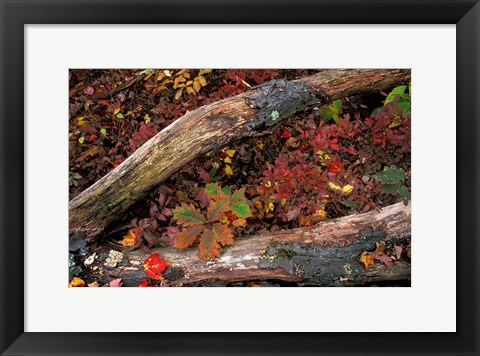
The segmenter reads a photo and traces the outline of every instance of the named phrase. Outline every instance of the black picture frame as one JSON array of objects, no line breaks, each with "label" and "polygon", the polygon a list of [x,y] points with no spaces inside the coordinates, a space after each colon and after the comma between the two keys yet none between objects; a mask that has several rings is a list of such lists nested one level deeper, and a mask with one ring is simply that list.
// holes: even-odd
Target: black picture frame
[{"label": "black picture frame", "polygon": [[[300,355],[304,354],[333,355],[381,354],[386,355],[479,355],[479,201],[479,188],[480,6],[478,0],[390,1],[386,0],[344,1],[246,0],[242,1],[186,0],[148,1],[118,0],[80,1],[58,0],[43,1],[0,0],[1,24],[1,109],[0,132],[1,137],[0,186],[1,204],[0,208],[1,298],[0,351],[2,355],[135,355],[139,354],[182,355],[275,355]],[[457,224],[457,332],[451,333],[182,333],[30,333],[24,332],[24,140],[24,24],[81,24],[156,24],[161,23],[222,24],[320,24],[456,24],[457,54],[457,116],[456,120],[457,194],[456,220]]]}]

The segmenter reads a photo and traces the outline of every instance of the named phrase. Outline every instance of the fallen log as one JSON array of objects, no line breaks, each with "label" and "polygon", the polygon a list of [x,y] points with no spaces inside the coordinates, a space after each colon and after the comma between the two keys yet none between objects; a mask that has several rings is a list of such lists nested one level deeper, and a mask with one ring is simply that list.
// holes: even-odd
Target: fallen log
[{"label": "fallen log", "polygon": [[283,80],[281,85],[257,88],[250,92],[216,102],[190,112],[164,129],[142,146],[119,166],[69,202],[69,233],[83,233],[90,243],[103,232],[105,228],[118,218],[132,205],[143,198],[156,187],[189,162],[206,153],[223,147],[235,139],[255,136],[266,127],[276,125],[296,112],[300,112],[313,106],[318,106],[332,100],[356,94],[374,92],[387,89],[410,80],[410,70],[326,70],[290,84]]},{"label": "fallen log", "polygon": [[[152,252],[159,252],[161,257],[172,264],[163,274],[170,286],[229,285],[236,282],[255,281],[279,281],[301,286],[356,286],[388,281],[410,281],[410,258],[406,256],[405,248],[410,245],[411,229],[411,206],[398,203],[376,211],[343,217],[329,221],[322,222],[310,228],[300,228],[256,235],[248,238],[237,239],[233,245],[225,248],[220,257],[212,261],[203,261],[198,258],[196,246],[185,250],[179,250],[172,248],[155,248]],[[117,245],[112,245],[102,254],[120,254],[119,266],[109,267],[99,259],[88,267],[91,280],[99,280],[105,283],[114,278],[122,278],[124,286],[136,286],[146,277],[143,267],[143,261],[150,255],[141,250],[130,251]],[[401,259],[394,259],[391,266],[382,265],[378,261],[367,269],[360,263],[359,258],[362,252],[375,250],[376,246],[381,240],[388,246],[405,246]]]}]

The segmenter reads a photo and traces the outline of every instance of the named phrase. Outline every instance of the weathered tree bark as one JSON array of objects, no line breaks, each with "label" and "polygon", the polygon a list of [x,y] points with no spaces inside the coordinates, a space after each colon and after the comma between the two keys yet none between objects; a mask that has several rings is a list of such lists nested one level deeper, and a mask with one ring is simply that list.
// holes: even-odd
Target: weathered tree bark
[{"label": "weathered tree bark", "polygon": [[[153,189],[186,164],[209,151],[223,147],[233,140],[257,135],[265,126],[258,122],[258,109],[247,104],[246,97],[254,91],[233,97],[200,108],[187,114],[163,130],[147,142],[115,169],[69,202],[69,229],[71,234],[75,232],[85,234],[89,242],[93,241],[108,225],[114,221],[133,204],[143,198]],[[387,89],[410,80],[410,70],[326,70],[298,81],[305,84],[308,89],[310,97],[317,97],[319,105],[335,99],[356,94],[374,92]],[[296,105],[299,112],[307,108]],[[281,116],[276,123],[286,118]]]},{"label": "weathered tree bark", "polygon": [[[301,228],[262,234],[238,240],[231,246],[225,248],[220,257],[212,261],[205,262],[197,258],[197,246],[184,250],[179,250],[172,248],[157,248],[151,252],[159,252],[160,256],[172,264],[163,274],[170,285],[177,286],[214,285],[224,285],[236,282],[269,280],[288,282],[299,285],[326,286],[354,286],[389,281],[410,281],[410,260],[404,252],[401,258],[388,267],[377,262],[366,270],[358,260],[362,252],[375,250],[377,242],[384,241],[388,245],[410,245],[411,229],[411,206],[398,203],[376,211],[348,216],[320,223],[310,228]],[[118,245],[110,248],[124,253],[123,267],[110,268],[97,261],[88,268],[95,268],[95,275],[103,275],[105,279],[122,278],[125,286],[138,286],[139,281],[146,277],[142,265],[148,254],[141,250],[129,251]]]}]

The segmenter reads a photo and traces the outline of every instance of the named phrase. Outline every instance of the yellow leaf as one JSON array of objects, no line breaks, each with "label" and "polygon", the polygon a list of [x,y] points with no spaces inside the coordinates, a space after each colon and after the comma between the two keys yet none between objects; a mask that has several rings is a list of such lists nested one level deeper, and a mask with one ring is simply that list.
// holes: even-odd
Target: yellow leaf
[{"label": "yellow leaf", "polygon": [[227,164],[225,167],[225,173],[230,176],[234,174],[232,169],[230,165]]},{"label": "yellow leaf", "polygon": [[218,220],[219,221],[225,224],[228,224],[229,221],[227,216],[225,215],[223,215],[219,217]]},{"label": "yellow leaf", "polygon": [[83,116],[79,117],[76,118],[77,122],[77,126],[81,126],[85,124],[85,117]]},{"label": "yellow leaf", "polygon": [[284,197],[281,201],[281,206],[285,206],[285,205],[287,201],[286,197],[285,199]]},{"label": "yellow leaf", "polygon": [[229,158],[231,157],[226,157],[224,160],[225,163],[232,163],[231,159]]},{"label": "yellow leaf", "polygon": [[69,284],[69,287],[84,287],[86,286],[86,282],[82,279],[77,277],[73,277]]},{"label": "yellow leaf", "polygon": [[198,94],[201,88],[201,85],[197,79],[196,77],[193,83],[193,87]]},{"label": "yellow leaf", "polygon": [[188,87],[187,86],[186,91],[191,94],[196,96],[197,94],[195,90],[191,87]]},{"label": "yellow leaf", "polygon": [[185,72],[187,71],[187,69],[183,69],[181,70],[175,74],[175,76],[179,76]]},{"label": "yellow leaf", "polygon": [[200,83],[202,87],[207,85],[207,81],[206,80],[203,76],[200,75],[194,79],[198,79],[198,80]]},{"label": "yellow leaf", "polygon": [[271,182],[269,181],[268,180],[265,184],[266,187],[271,187]]},{"label": "yellow leaf", "polygon": [[271,202],[267,203],[269,204],[265,204],[265,212],[268,213],[269,211],[273,211],[274,209],[274,204]]},{"label": "yellow leaf", "polygon": [[321,209],[320,209],[316,211],[315,211],[314,215],[315,215],[321,218],[321,219],[325,219],[327,216],[327,212],[325,210]]},{"label": "yellow leaf", "polygon": [[261,209],[263,205],[261,200],[256,200],[254,201],[254,205],[257,209]]},{"label": "yellow leaf", "polygon": [[240,219],[236,219],[232,224],[236,227],[239,227],[244,225],[246,222],[246,220],[242,218],[238,218]]},{"label": "yellow leaf", "polygon": [[219,167],[220,166],[218,162],[213,162],[212,166],[214,167],[212,168],[218,169]]},{"label": "yellow leaf", "polygon": [[207,74],[213,71],[212,70],[212,69],[201,69],[199,73],[199,75]]},{"label": "yellow leaf", "polygon": [[348,184],[343,187],[340,186],[332,182],[329,182],[328,184],[331,189],[335,190],[340,191],[343,193],[349,193],[353,190],[353,186]]},{"label": "yellow leaf", "polygon": [[169,70],[164,70],[163,72],[167,77],[171,77],[172,76]]},{"label": "yellow leaf", "polygon": [[257,143],[257,147],[259,147],[259,149],[263,150],[265,146],[265,144],[261,143]]},{"label": "yellow leaf", "polygon": [[183,90],[183,88],[182,88],[178,90],[175,95],[175,100],[179,99],[181,97]]},{"label": "yellow leaf", "polygon": [[236,150],[232,149],[227,149],[229,150],[223,151],[230,157],[234,157]]}]

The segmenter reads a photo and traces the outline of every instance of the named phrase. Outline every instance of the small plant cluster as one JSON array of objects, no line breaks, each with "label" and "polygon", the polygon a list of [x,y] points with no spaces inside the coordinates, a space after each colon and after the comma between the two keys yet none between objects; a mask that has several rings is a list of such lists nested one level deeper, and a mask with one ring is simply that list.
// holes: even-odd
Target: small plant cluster
[{"label": "small plant cluster", "polygon": [[207,184],[199,199],[207,209],[203,212],[192,204],[183,203],[173,211],[173,218],[176,219],[178,224],[182,225],[182,229],[176,236],[174,246],[180,249],[184,249],[191,246],[195,241],[199,240],[199,250],[198,257],[204,260],[211,260],[220,255],[220,247],[232,244],[234,235],[231,226],[236,227],[244,226],[248,217],[252,216],[250,207],[244,195],[244,188],[234,191],[227,187],[221,188],[218,183]]},{"label": "small plant cluster", "polygon": [[[309,226],[327,217],[327,211],[338,211],[346,208],[364,212],[378,205],[375,198],[384,193],[403,197],[406,203],[410,198],[410,193],[405,183],[406,175],[402,168],[383,166],[384,170],[375,174],[370,173],[371,168],[378,170],[371,161],[375,153],[371,146],[379,145],[386,155],[397,150],[401,152],[410,151],[410,114],[407,102],[411,96],[404,93],[406,86],[393,89],[387,96],[384,106],[374,111],[372,115],[363,120],[357,115],[354,121],[348,113],[341,116],[342,108],[338,101],[330,104],[328,108],[320,111],[321,120],[319,124],[309,119],[301,128],[296,127],[297,134],[284,127],[280,137],[288,139],[285,144],[288,150],[279,154],[273,164],[267,163],[261,182],[256,188],[258,195],[254,200],[254,204],[257,209],[257,215],[260,219],[276,217],[284,222],[298,219],[299,226]],[[328,123],[332,118],[334,122]]]}]

